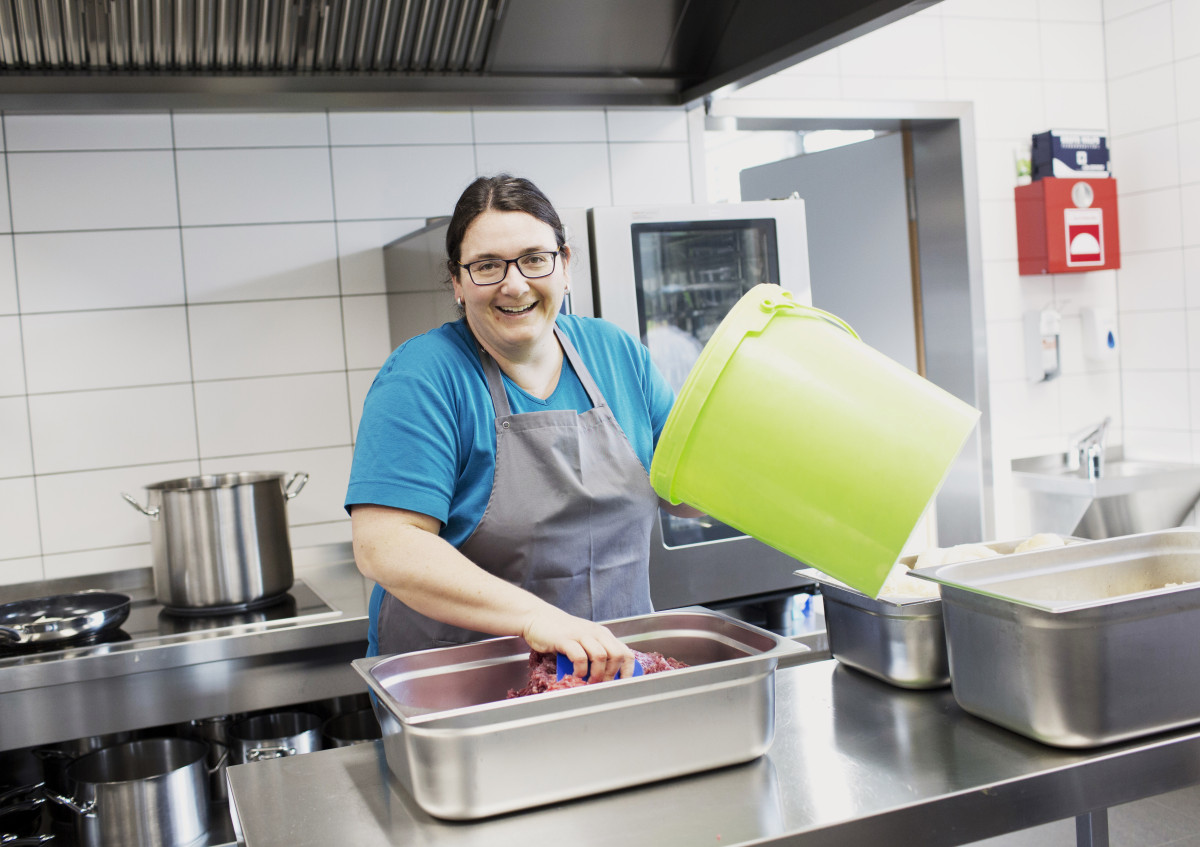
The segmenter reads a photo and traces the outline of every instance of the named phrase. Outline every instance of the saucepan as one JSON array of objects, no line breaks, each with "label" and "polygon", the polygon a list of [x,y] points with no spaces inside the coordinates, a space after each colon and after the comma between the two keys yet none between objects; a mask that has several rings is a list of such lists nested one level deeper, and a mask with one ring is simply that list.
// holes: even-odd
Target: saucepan
[{"label": "saucepan", "polygon": [[128,617],[131,600],[124,594],[96,591],[85,591],[75,593],[49,596],[15,601],[0,605],[0,644],[54,644],[92,635],[119,627]]},{"label": "saucepan", "polygon": [[201,741],[178,738],[153,738],[132,741],[102,749],[78,759],[67,768],[67,779],[72,789],[71,797],[50,793],[50,799],[69,808],[74,814],[76,834],[81,847],[127,847],[134,844],[153,844],[162,847],[178,847],[196,842],[208,830],[208,769],[205,762],[209,747]]}]

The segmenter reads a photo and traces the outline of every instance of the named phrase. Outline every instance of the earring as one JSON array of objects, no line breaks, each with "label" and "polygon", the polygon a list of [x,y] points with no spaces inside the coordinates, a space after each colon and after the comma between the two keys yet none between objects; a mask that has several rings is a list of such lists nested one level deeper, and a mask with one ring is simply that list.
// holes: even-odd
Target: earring
[{"label": "earring", "polygon": [[463,300],[460,296],[459,298],[456,298],[456,302],[457,306],[461,308],[463,305]]}]

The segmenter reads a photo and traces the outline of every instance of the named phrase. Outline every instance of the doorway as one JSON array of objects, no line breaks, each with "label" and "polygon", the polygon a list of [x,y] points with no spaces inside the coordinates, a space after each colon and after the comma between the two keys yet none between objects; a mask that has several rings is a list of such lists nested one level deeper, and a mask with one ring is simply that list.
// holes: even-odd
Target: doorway
[{"label": "doorway", "polygon": [[[741,168],[728,155],[718,167],[737,169],[742,196],[728,199],[760,199],[797,194],[806,201],[814,305],[841,315],[873,346],[981,411],[979,427],[962,451],[937,496],[937,543],[944,546],[991,539],[994,529],[985,329],[983,311],[971,110],[970,104],[931,104],[936,114],[826,116],[796,114],[803,105],[728,100],[709,103],[704,122],[704,133],[760,133],[782,138],[827,130],[874,130],[874,138],[821,152],[805,153],[802,143],[755,145]],[[772,146],[784,154],[773,160],[763,158]]]}]

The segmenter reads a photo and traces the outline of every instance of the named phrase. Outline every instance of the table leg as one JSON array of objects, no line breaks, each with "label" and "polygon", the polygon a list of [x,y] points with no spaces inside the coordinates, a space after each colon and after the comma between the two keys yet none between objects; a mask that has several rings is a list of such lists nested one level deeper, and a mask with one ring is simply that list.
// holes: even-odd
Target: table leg
[{"label": "table leg", "polygon": [[1076,817],[1076,841],[1077,847],[1109,847],[1109,831],[1107,813],[1107,809],[1099,809],[1099,810]]}]

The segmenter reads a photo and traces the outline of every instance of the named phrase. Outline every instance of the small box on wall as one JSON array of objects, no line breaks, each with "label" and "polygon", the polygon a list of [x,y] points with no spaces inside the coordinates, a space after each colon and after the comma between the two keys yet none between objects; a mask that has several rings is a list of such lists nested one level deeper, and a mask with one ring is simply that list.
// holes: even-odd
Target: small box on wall
[{"label": "small box on wall", "polygon": [[1120,268],[1120,259],[1116,180],[1111,178],[1058,178],[1049,177],[1015,187],[1015,197],[1019,266],[1019,275],[1080,272]]},{"label": "small box on wall", "polygon": [[1052,130],[1032,135],[1031,157],[1033,181],[1046,177],[1092,177],[1101,178],[1109,176],[1109,155],[1106,138],[1103,134],[1073,131]]}]

